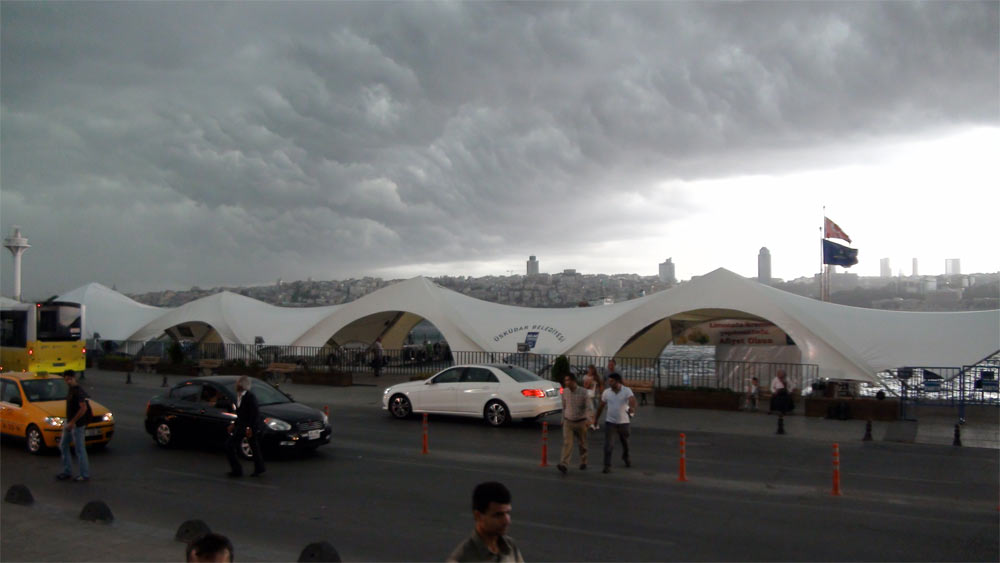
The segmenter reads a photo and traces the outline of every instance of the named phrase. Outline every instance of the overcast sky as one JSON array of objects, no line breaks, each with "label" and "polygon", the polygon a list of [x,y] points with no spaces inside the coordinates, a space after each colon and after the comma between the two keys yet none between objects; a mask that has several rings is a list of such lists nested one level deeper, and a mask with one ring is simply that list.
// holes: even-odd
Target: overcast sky
[{"label": "overcast sky", "polygon": [[[31,244],[22,261],[24,298],[43,298],[95,281],[126,292],[272,283],[283,280],[524,273],[527,255],[537,255],[543,272],[656,274],[658,263],[671,256],[681,280],[721,267],[755,277],[760,246],[771,249],[774,276],[789,279],[818,272],[823,206],[860,249],[857,274],[878,275],[880,257],[908,275],[912,257],[920,258],[920,274],[943,274],[945,258],[960,258],[963,273],[1000,271],[997,228],[1000,205],[1000,42],[998,2],[898,2],[708,2],[496,3],[412,2],[290,3],[2,2],[0,228],[6,238],[17,224]],[[4,296],[12,293],[11,255],[6,250],[0,263]]]}]

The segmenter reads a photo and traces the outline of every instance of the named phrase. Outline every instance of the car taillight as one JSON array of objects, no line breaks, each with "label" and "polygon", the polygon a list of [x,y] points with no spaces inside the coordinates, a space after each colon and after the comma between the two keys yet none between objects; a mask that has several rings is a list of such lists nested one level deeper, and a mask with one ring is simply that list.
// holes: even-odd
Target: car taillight
[{"label": "car taillight", "polygon": [[33,355],[33,350],[34,349],[30,348],[28,350],[28,355]]},{"label": "car taillight", "polygon": [[81,354],[86,354],[86,349],[85,347],[81,349]]},{"label": "car taillight", "polygon": [[559,390],[560,395],[563,394],[564,388],[560,387]]},{"label": "car taillight", "polygon": [[545,396],[545,392],[540,389],[523,389],[521,392],[523,396],[530,397],[537,397],[542,398]]}]

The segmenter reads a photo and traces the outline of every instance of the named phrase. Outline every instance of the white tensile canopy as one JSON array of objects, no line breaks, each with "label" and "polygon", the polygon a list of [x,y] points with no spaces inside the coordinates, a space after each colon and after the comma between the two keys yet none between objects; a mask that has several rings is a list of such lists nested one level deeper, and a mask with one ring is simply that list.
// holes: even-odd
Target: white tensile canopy
[{"label": "white tensile canopy", "polygon": [[[656,358],[677,333],[695,323],[721,319],[742,319],[771,322],[784,331],[799,349],[802,363],[819,365],[821,376],[842,379],[873,381],[877,372],[905,366],[960,366],[973,364],[1000,350],[1000,311],[926,313],[885,311],[837,305],[790,294],[719,269],[677,287],[642,298],[606,306],[562,309],[513,307],[481,301],[438,286],[422,276],[394,284],[345,305],[304,308],[278,307],[225,291],[173,309],[158,310],[155,318],[139,324],[123,303],[103,299],[86,302],[89,319],[102,318],[100,308],[110,302],[118,303],[113,316],[121,316],[120,326],[137,326],[124,340],[149,340],[167,333],[177,337],[179,327],[186,327],[201,341],[253,344],[257,335],[269,345],[325,346],[330,342],[368,344],[381,335],[386,349],[400,348],[410,330],[424,318],[436,326],[453,350],[515,353],[518,343],[533,342],[533,353]],[[150,309],[133,301],[136,310],[147,316]],[[85,300],[97,296],[99,292],[83,292]]]},{"label": "white tensile canopy", "polygon": [[170,310],[139,303],[124,295],[99,283],[91,283],[80,287],[58,297],[59,301],[85,304],[85,339],[93,339],[96,332],[104,340],[127,340],[142,326],[160,317]]}]

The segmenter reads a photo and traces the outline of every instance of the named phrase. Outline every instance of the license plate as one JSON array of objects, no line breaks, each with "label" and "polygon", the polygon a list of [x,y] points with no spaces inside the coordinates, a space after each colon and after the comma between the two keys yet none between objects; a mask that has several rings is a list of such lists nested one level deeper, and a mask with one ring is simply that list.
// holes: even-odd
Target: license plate
[{"label": "license plate", "polygon": [[102,434],[101,433],[100,429],[86,429],[85,434],[85,436],[90,437],[99,436]]},{"label": "license plate", "polygon": [[316,430],[312,430],[308,431],[307,437],[311,440],[314,439],[319,439],[321,435],[321,430],[317,429]]}]

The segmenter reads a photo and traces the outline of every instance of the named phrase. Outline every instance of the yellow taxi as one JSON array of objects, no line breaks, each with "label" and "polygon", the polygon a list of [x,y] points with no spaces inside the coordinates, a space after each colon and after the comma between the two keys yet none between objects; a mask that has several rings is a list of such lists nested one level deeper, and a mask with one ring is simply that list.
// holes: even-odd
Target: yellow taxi
[{"label": "yellow taxi", "polygon": [[[66,413],[66,399],[69,387],[60,375],[24,372],[7,372],[0,374],[0,430],[4,434],[24,439],[29,452],[36,454],[58,446]],[[89,399],[95,420],[87,425],[85,432],[86,446],[105,447],[114,434],[114,416],[108,409],[93,399]]]}]

